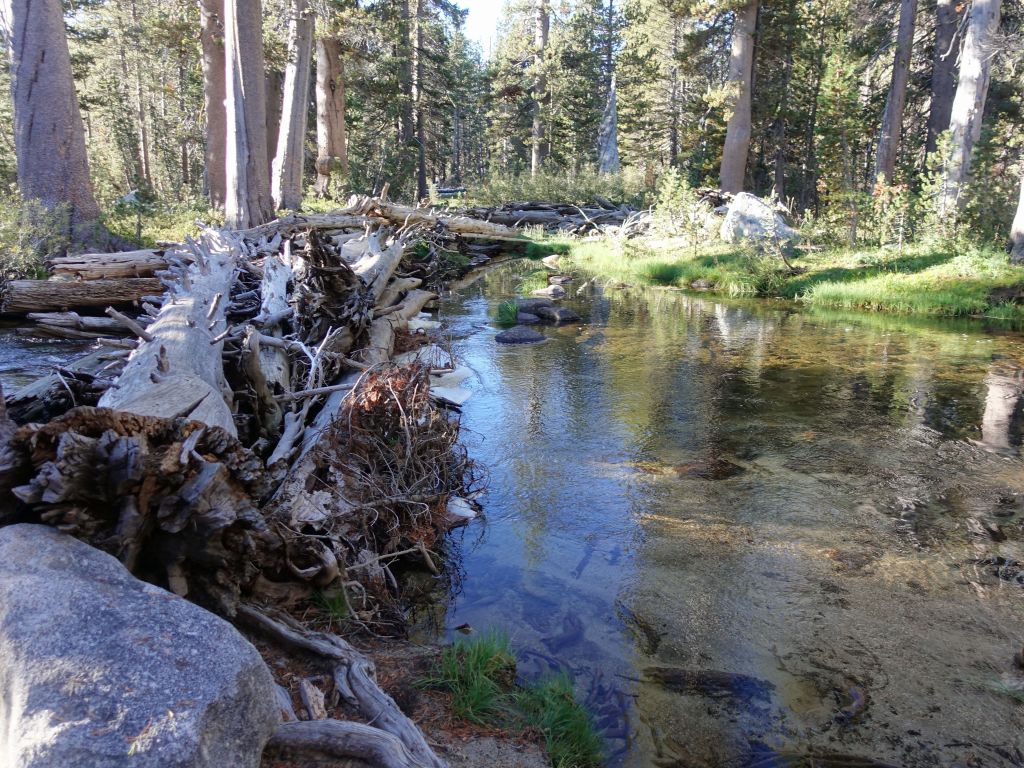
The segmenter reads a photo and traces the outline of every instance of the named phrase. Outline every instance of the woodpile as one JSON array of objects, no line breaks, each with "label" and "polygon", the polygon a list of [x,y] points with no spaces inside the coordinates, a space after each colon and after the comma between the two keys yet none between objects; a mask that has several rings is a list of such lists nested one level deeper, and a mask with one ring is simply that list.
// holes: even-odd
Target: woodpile
[{"label": "woodpile", "polygon": [[[163,260],[150,278],[116,278],[149,282],[141,308],[130,315],[111,308],[103,318],[64,311],[72,302],[54,304],[32,318],[46,328],[102,337],[98,350],[7,397],[7,413],[20,427],[0,423],[0,525],[30,520],[54,526],[116,556],[138,576],[182,594],[227,617],[240,617],[279,637],[302,635],[265,608],[288,609],[327,589],[343,599],[352,620],[373,629],[395,603],[396,581],[388,566],[400,557],[437,571],[436,541],[446,525],[448,504],[471,494],[472,464],[457,444],[457,424],[443,414],[430,392],[431,378],[454,366],[451,358],[437,351],[401,370],[390,363],[397,337],[437,294],[421,287],[444,252],[472,253],[516,238],[516,231],[500,224],[437,214],[362,198],[337,214],[289,217],[246,232],[207,231],[196,241],[130,259]],[[366,661],[347,646],[322,644],[370,719],[391,714],[356,735],[365,742],[386,731],[396,755],[411,754],[409,765],[442,765],[417,730],[376,688]],[[39,282],[82,291],[106,282],[117,256],[97,256],[97,270],[82,262],[61,265],[77,279]],[[21,311],[40,309],[38,300],[16,304]],[[355,732],[336,726],[350,740]]]},{"label": "woodpile", "polygon": [[648,214],[626,205],[617,206],[606,200],[602,199],[592,205],[581,205],[528,201],[509,202],[497,207],[476,207],[465,209],[461,213],[465,216],[509,227],[542,227],[546,232],[577,235],[600,234],[616,234],[624,228],[637,229],[646,218]]}]

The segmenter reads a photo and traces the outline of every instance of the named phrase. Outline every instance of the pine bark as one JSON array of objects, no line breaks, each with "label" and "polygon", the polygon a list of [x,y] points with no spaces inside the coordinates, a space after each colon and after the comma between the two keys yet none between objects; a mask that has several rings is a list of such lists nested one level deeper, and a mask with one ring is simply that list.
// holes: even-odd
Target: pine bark
[{"label": "pine bark", "polygon": [[914,0],[902,0],[901,2],[891,83],[883,116],[880,134],[876,152],[875,171],[876,180],[880,178],[887,184],[892,183],[900,143],[914,33],[918,2]]},{"label": "pine bark", "polygon": [[973,0],[962,52],[959,79],[953,104],[949,128],[951,136],[951,153],[944,167],[940,214],[955,216],[966,201],[963,191],[969,177],[972,152],[981,132],[993,55],[993,42],[999,25],[1001,0]]},{"label": "pine bark", "polygon": [[225,0],[226,106],[227,124],[226,171],[227,193],[225,211],[226,225],[233,229],[242,229],[264,223],[273,217],[274,212],[270,189],[267,161],[266,108],[262,38],[262,17],[260,0]]},{"label": "pine bark", "polygon": [[272,192],[276,208],[296,210],[301,207],[305,141],[308,119],[308,111],[313,32],[313,19],[306,0],[292,0],[290,4],[290,15],[288,27],[288,45],[289,59],[285,74],[281,125],[272,172]]},{"label": "pine bark", "polygon": [[282,113],[282,107],[284,96],[284,72],[277,70],[269,70],[265,72],[266,126],[267,148],[268,152],[267,163],[268,170],[272,167],[276,151],[281,127]]},{"label": "pine bark", "polygon": [[426,18],[426,0],[417,0],[417,7],[415,23],[415,39],[413,51],[414,59],[414,98],[416,141],[417,147],[417,199],[422,200],[426,198],[428,193],[427,182],[426,155],[426,109],[424,95],[425,70],[424,65],[424,26]]},{"label": "pine bark", "polygon": [[48,207],[68,206],[67,232],[73,247],[87,245],[106,246],[109,237],[99,223],[100,211],[95,199],[91,182],[82,120],[72,75],[61,0],[4,0],[2,4],[4,33],[9,45],[14,116],[14,133],[19,189],[25,198],[38,200]]},{"label": "pine bark", "polygon": [[936,25],[931,82],[931,93],[926,143],[926,154],[932,154],[936,149],[939,135],[949,128],[955,90],[956,66],[959,43],[959,18],[957,0],[938,0],[936,10]]},{"label": "pine bark", "polygon": [[316,91],[317,113],[317,152],[315,193],[321,197],[326,197],[329,191],[331,175],[336,170],[343,180],[348,177],[348,161],[346,115],[346,86],[343,53],[340,41],[333,38],[319,38],[317,42],[317,68]]},{"label": "pine bark", "polygon": [[225,98],[224,0],[200,0],[201,22],[200,32],[206,125],[205,168],[207,192],[211,206],[217,209],[224,209],[226,194],[226,146],[227,128]]},{"label": "pine bark", "polygon": [[608,93],[607,101],[600,128],[598,139],[599,173],[614,174],[620,172],[620,158],[618,149],[617,112],[617,101],[616,84],[613,76]]},{"label": "pine bark", "polygon": [[1024,263],[1024,175],[1022,175],[1020,194],[1016,212],[1011,229],[1011,262],[1016,263]]},{"label": "pine bark", "polygon": [[545,59],[550,27],[550,16],[548,0],[535,0],[535,11],[534,80],[531,167],[531,175],[535,177],[539,173],[548,153],[546,142],[546,130],[544,120],[544,112],[549,100],[545,67]]},{"label": "pine bark", "polygon": [[750,0],[736,12],[732,37],[728,79],[732,92],[730,102],[731,113],[729,118],[720,173],[720,186],[725,192],[737,193],[743,191],[751,132],[751,97],[754,39],[758,10],[758,0]]}]

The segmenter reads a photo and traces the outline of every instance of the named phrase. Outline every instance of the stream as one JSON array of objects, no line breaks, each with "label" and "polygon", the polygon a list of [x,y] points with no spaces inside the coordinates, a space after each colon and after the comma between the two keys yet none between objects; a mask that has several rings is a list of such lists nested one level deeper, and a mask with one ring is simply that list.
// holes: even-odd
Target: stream
[{"label": "stream", "polygon": [[1024,336],[979,323],[809,311],[792,304],[710,298],[657,289],[578,290],[574,283],[565,302],[584,322],[545,330],[546,343],[510,348],[494,343],[496,307],[517,292],[520,274],[537,267],[512,264],[445,298],[441,311],[458,354],[476,373],[462,419],[469,451],[490,474],[483,518],[455,534],[462,573],[421,620],[421,633],[449,640],[461,636],[457,628],[508,632],[524,679],[567,672],[598,722],[613,766],[1024,766],[1024,673],[1013,660],[1024,644],[1024,407]]}]

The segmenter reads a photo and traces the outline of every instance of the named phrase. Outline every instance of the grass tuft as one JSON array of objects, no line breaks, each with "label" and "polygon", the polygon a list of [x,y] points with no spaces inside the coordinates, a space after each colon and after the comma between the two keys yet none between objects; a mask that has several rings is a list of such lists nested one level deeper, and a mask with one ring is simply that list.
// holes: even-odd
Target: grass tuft
[{"label": "grass tuft", "polygon": [[518,315],[519,311],[517,302],[514,300],[507,300],[500,303],[497,310],[497,315],[496,324],[504,326],[510,326],[515,325],[518,321]]},{"label": "grass tuft", "polygon": [[483,726],[499,726],[514,729],[535,729],[543,735],[550,760],[553,768],[597,768],[603,764],[602,741],[587,710],[576,701],[571,680],[565,675],[522,687],[515,686],[515,663],[507,635],[491,632],[470,640],[462,638],[446,648],[428,676],[419,682],[420,686],[444,690],[452,693],[452,713],[459,718]]}]

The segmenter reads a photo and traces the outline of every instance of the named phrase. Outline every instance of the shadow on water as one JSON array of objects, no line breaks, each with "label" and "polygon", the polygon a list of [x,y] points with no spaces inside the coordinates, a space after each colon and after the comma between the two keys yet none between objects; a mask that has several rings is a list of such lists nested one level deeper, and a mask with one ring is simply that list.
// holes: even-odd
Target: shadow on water
[{"label": "shadow on water", "polygon": [[977,325],[800,310],[792,304],[709,300],[666,290],[584,291],[565,300],[585,321],[545,331],[546,343],[524,347],[497,346],[491,319],[532,266],[506,266],[444,300],[443,310],[462,356],[477,375],[463,416],[471,451],[489,470],[491,486],[483,501],[488,519],[465,531],[461,587],[442,607],[445,627],[502,628],[510,634],[524,678],[568,671],[607,739],[610,764],[628,766],[1023,766],[1021,693],[1024,679],[1012,660],[1024,637],[1024,504],[1023,336]]}]

